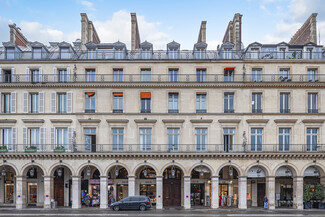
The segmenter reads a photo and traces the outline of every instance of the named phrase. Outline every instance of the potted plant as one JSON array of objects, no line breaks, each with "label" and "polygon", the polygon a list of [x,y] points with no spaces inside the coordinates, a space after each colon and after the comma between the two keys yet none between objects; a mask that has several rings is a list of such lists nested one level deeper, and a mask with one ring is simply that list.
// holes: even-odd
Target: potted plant
[{"label": "potted plant", "polygon": [[303,193],[304,205],[304,209],[310,209],[312,208],[311,199],[313,198],[314,194],[312,191],[312,189],[310,185],[308,184],[306,185],[304,185]]},{"label": "potted plant", "polygon": [[316,184],[315,187],[314,193],[314,197],[318,202],[318,206],[316,206],[320,209],[325,209],[325,203],[323,201],[325,197],[325,186],[321,184]]},{"label": "potted plant", "polygon": [[54,152],[65,152],[65,147],[61,145],[62,146],[56,146],[54,150]]},{"label": "potted plant", "polygon": [[1,147],[0,145],[0,152],[8,152],[7,146],[6,145],[2,145]]},{"label": "potted plant", "polygon": [[35,146],[28,146],[25,148],[25,152],[36,152],[37,151],[37,147]]}]

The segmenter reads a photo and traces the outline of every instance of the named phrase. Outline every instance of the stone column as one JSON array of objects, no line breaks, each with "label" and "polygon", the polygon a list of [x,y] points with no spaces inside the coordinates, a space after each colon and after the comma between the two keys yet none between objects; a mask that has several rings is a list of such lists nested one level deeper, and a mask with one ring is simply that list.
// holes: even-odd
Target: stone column
[{"label": "stone column", "polygon": [[[5,178],[2,176],[0,176],[0,189],[5,189],[5,185],[4,180]],[[0,195],[0,203],[5,203],[5,195],[6,194],[2,193]],[[3,168],[0,168],[0,173],[2,169]]]},{"label": "stone column", "polygon": [[106,209],[107,207],[108,209],[108,177],[106,176],[101,176],[100,179],[100,208]]},{"label": "stone column", "polygon": [[26,207],[27,205],[27,186],[26,177],[24,176],[17,176],[16,179],[16,208],[18,209],[22,209]]},{"label": "stone column", "polygon": [[254,183],[251,183],[252,194],[251,197],[252,204],[251,205],[252,207],[256,207],[258,206],[257,195],[257,180],[254,180]]},{"label": "stone column", "polygon": [[294,208],[299,209],[299,210],[303,209],[303,176],[297,176],[293,178],[293,184],[294,190],[293,188],[294,193],[293,197],[294,205],[293,203]]},{"label": "stone column", "polygon": [[190,199],[191,197],[190,198],[191,192],[191,177],[189,176],[184,176],[184,209],[190,209],[191,207]]},{"label": "stone column", "polygon": [[128,179],[128,196],[135,196],[135,176],[129,176]]},{"label": "stone column", "polygon": [[219,207],[219,189],[218,191],[219,185],[219,177],[217,176],[212,176],[211,179],[211,208],[214,209],[220,208]]},{"label": "stone column", "polygon": [[162,209],[163,207],[163,176],[156,176],[156,209]]},{"label": "stone column", "polygon": [[270,176],[266,177],[266,193],[268,200],[268,209],[275,209],[275,177],[273,176]]},{"label": "stone column", "polygon": [[79,176],[72,176],[72,207],[73,209],[77,209],[81,208],[81,177]]},{"label": "stone column", "polygon": [[51,207],[51,200],[53,196],[52,193],[51,189],[53,184],[54,184],[53,181],[53,177],[51,176],[44,176],[44,208],[46,209],[50,209]]},{"label": "stone column", "polygon": [[238,208],[241,209],[247,209],[247,201],[246,197],[247,193],[247,177],[245,176],[240,176],[242,177],[238,177]]}]

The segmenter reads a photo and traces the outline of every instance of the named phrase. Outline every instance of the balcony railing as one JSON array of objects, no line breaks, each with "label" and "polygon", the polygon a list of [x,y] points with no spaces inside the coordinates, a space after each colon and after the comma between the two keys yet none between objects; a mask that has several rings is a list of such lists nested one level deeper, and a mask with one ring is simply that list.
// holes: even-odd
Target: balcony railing
[{"label": "balcony railing", "polygon": [[168,109],[168,113],[179,113],[179,110],[177,109]]},{"label": "balcony railing", "polygon": [[290,113],[290,109],[282,109],[281,107],[280,112],[281,113]]},{"label": "balcony railing", "polygon": [[205,109],[196,109],[196,113],[207,113],[207,110]]},{"label": "balcony railing", "polygon": [[233,75],[233,79],[231,81],[225,80],[223,74],[210,74],[206,75],[206,80],[203,82],[202,81],[198,82],[195,74],[190,74],[178,75],[178,82],[170,81],[168,74],[151,74],[151,80],[149,81],[141,79],[141,74],[123,74],[122,77],[123,79],[116,81],[113,74],[99,74],[93,75],[92,81],[87,80],[86,75],[84,74],[65,75],[64,80],[60,80],[58,75],[46,74],[38,75],[36,79],[31,79],[31,76],[24,74],[16,74],[14,75],[10,75],[10,79],[6,77],[7,75],[0,76],[0,83],[30,83],[34,84],[41,83],[174,83],[172,84],[178,83],[234,83],[238,82],[251,83],[266,82],[273,83],[277,82],[280,83],[289,82],[287,83],[298,82],[325,82],[325,74],[317,75],[317,79],[311,81],[309,75],[305,74],[295,75],[291,75],[288,77],[284,77],[277,74],[262,74],[257,76],[254,74],[239,74]]},{"label": "balcony railing", "polygon": [[318,109],[308,109],[308,113],[318,113]]},{"label": "balcony railing", "polygon": [[19,60],[25,61],[29,60],[33,60],[37,61],[42,60],[50,61],[61,60],[292,60],[292,61],[304,59],[305,60],[316,60],[325,59],[325,55],[324,52],[315,51],[311,52],[290,51],[284,52],[271,51],[265,52],[257,52],[245,51],[247,52],[238,51],[208,50],[203,52],[199,52],[191,50],[184,50],[176,52],[172,55],[165,50],[155,50],[149,55],[143,55],[143,51],[121,51],[107,50],[103,51],[97,50],[98,51],[75,52],[43,52],[38,55],[33,55],[32,51],[16,52],[8,52],[4,51],[0,51],[0,60],[12,61]]},{"label": "balcony railing", "polygon": [[85,113],[95,113],[95,109],[85,109]]},{"label": "balcony railing", "polygon": [[262,113],[262,109],[252,109],[252,113]]},{"label": "balcony railing", "polygon": [[151,113],[151,109],[141,109],[141,113]]},{"label": "balcony railing", "polygon": [[234,113],[234,109],[224,109],[224,113]]},{"label": "balcony railing", "polygon": [[123,109],[113,109],[113,113],[123,113]]},{"label": "balcony railing", "polygon": [[247,145],[239,144],[199,144],[201,145],[193,144],[174,144],[173,146],[166,144],[148,144],[144,145],[138,144],[87,144],[65,145],[59,145],[41,144],[36,146],[24,145],[20,144],[18,145],[6,145],[7,149],[3,149],[3,146],[0,146],[0,154],[21,153],[87,153],[91,152],[102,153],[114,153],[118,152],[125,153],[168,153],[172,152],[183,153],[226,153],[230,154],[234,153],[238,154],[253,153],[276,153],[281,152],[281,154],[300,153],[325,153],[325,144],[313,144],[309,145],[305,144],[291,144],[287,145],[283,144],[245,144]]}]

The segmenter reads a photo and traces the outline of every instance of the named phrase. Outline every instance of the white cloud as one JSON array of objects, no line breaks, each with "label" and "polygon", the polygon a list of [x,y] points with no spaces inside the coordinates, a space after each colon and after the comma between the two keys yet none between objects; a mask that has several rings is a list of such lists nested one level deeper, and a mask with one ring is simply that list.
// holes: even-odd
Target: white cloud
[{"label": "white cloud", "polygon": [[220,45],[223,43],[221,41],[213,40],[209,41],[207,41],[208,47],[207,49],[210,50],[216,50],[218,45]]},{"label": "white cloud", "polygon": [[85,6],[86,8],[92,11],[93,11],[97,10],[94,8],[94,4],[92,2],[84,0],[82,0],[81,3],[81,5]]},{"label": "white cloud", "polygon": [[321,14],[325,13],[324,0],[291,0],[289,7],[288,5],[289,10],[289,14],[290,18],[294,21],[298,21],[303,22],[313,13],[318,12],[319,15],[323,15]]},{"label": "white cloud", "polygon": [[[3,42],[9,41],[10,39],[10,33],[8,25],[10,22],[11,24],[10,20],[7,19],[0,16],[0,33],[1,31],[0,38],[0,43]],[[2,46],[1,43],[0,46]]]}]

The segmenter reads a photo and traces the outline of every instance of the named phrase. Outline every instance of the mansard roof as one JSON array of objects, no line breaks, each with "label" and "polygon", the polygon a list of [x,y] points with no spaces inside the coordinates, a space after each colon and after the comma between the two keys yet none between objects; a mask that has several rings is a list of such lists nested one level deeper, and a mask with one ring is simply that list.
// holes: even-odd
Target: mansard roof
[{"label": "mansard roof", "polygon": [[152,48],[153,46],[153,44],[147,41],[145,41],[140,44],[140,48]]},{"label": "mansard roof", "polygon": [[61,48],[62,47],[67,47],[72,48],[71,44],[67,42],[64,41],[57,44],[57,46]]},{"label": "mansard roof", "polygon": [[113,44],[114,48],[126,48],[126,44],[122,42],[118,41],[114,43]]},{"label": "mansard roof", "polygon": [[199,42],[195,44],[194,45],[194,49],[197,49],[195,48],[200,49],[206,49],[208,45],[207,43],[200,41],[202,42]]},{"label": "mansard roof", "polygon": [[180,44],[176,42],[173,40],[173,41],[167,44],[167,49],[170,48],[179,49],[180,48]]}]

